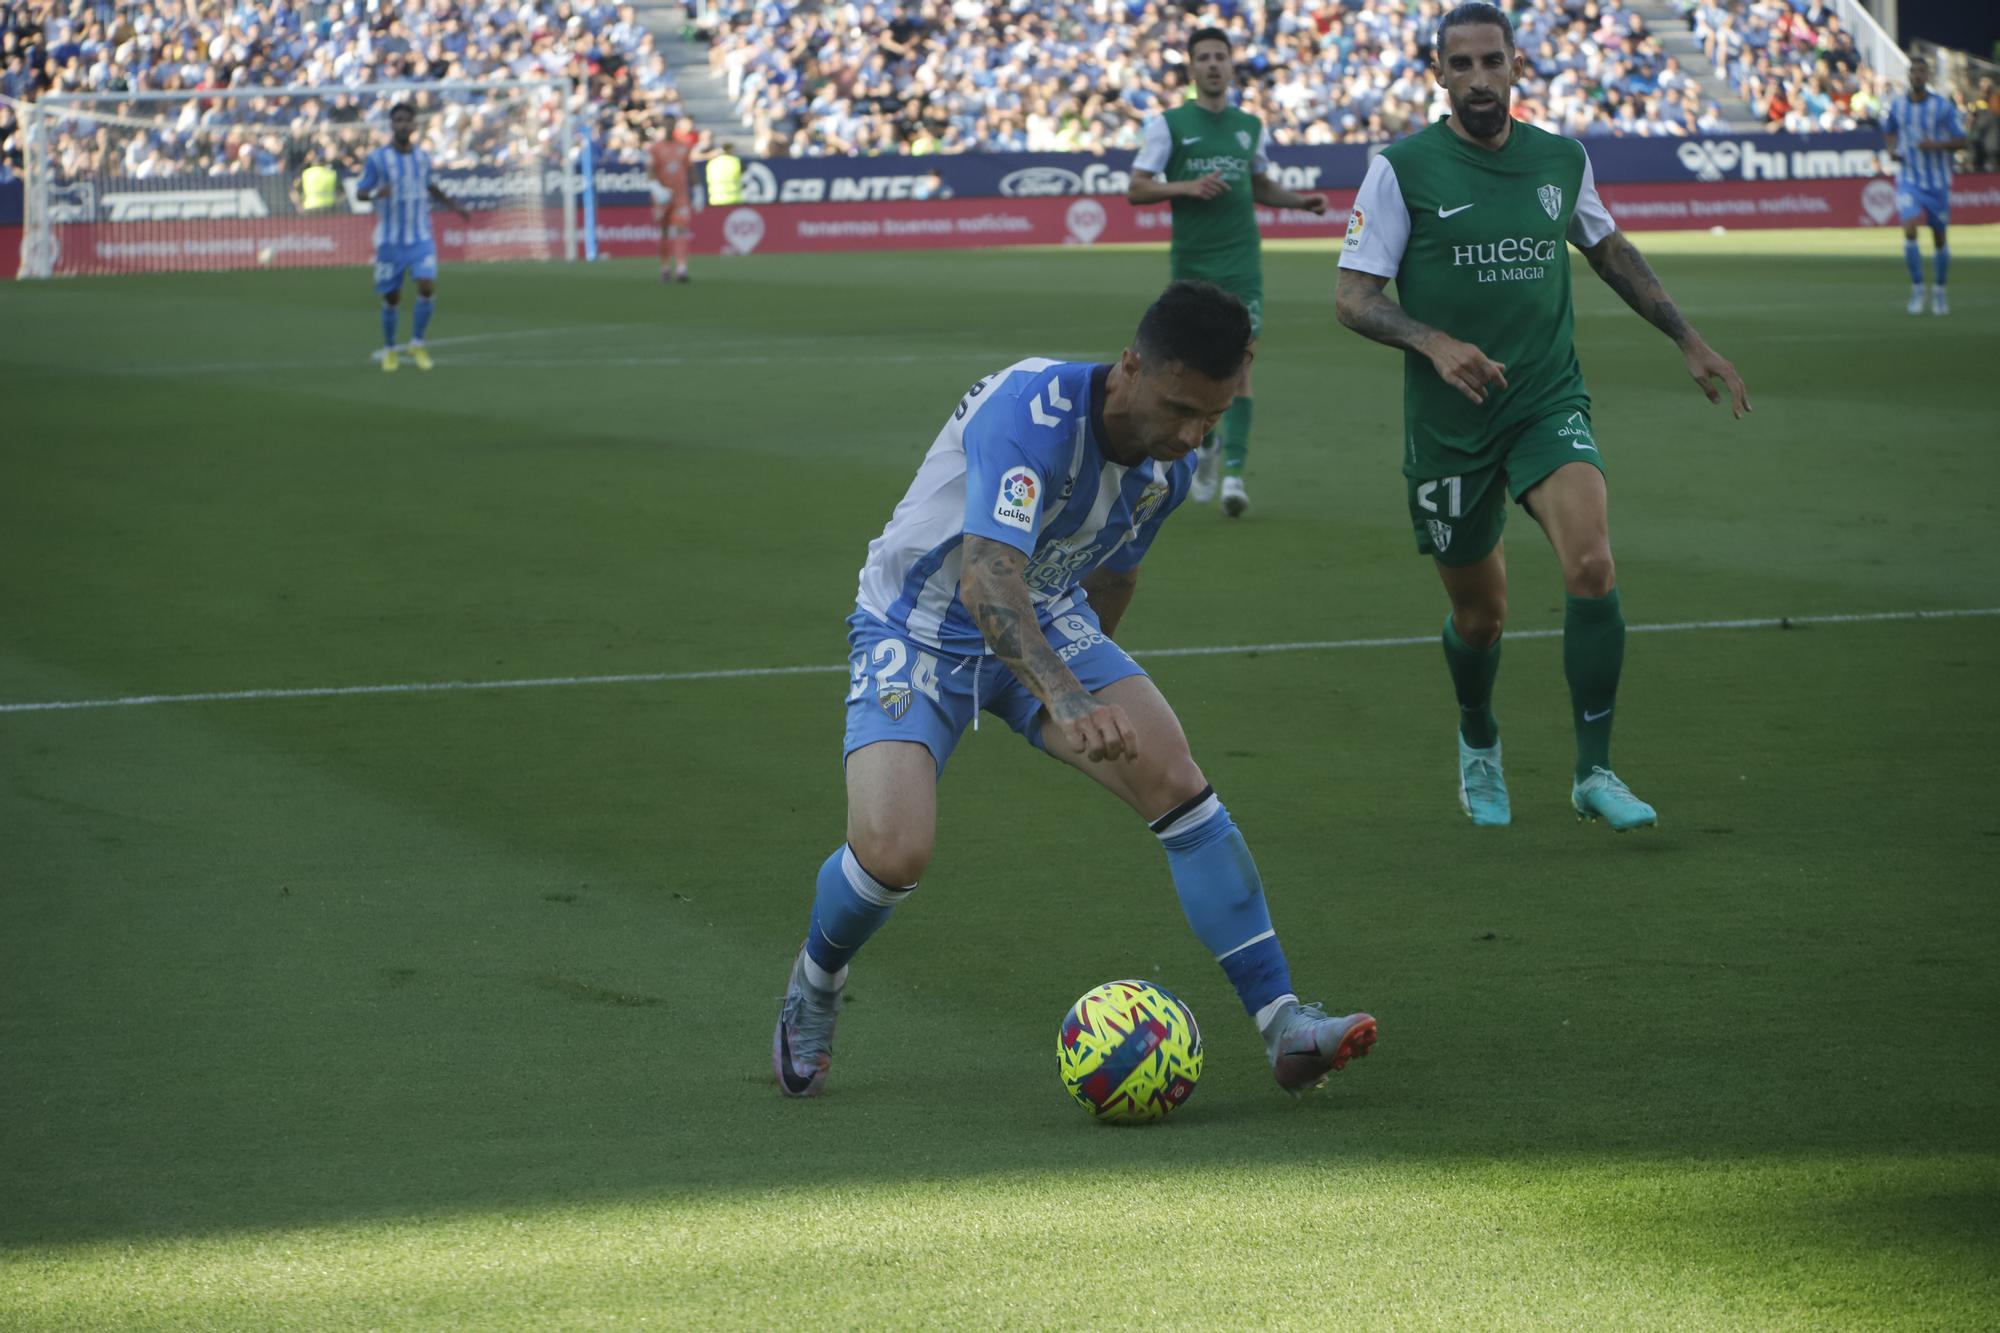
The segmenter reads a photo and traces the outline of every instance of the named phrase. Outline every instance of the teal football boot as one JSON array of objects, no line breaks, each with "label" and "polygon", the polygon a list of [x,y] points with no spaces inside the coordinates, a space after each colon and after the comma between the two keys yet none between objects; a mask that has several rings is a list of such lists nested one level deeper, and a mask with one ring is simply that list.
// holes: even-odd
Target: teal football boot
[{"label": "teal football boot", "polygon": [[1614,831],[1622,832],[1657,824],[1657,813],[1653,807],[1637,798],[1620,778],[1607,768],[1594,766],[1589,776],[1575,783],[1572,792],[1572,803],[1580,819],[1591,820],[1603,818]]},{"label": "teal football boot", "polygon": [[1490,748],[1470,748],[1460,734],[1458,741],[1460,776],[1459,800],[1462,808],[1476,826],[1505,826],[1511,823],[1511,809],[1501,765],[1501,744],[1497,740]]}]

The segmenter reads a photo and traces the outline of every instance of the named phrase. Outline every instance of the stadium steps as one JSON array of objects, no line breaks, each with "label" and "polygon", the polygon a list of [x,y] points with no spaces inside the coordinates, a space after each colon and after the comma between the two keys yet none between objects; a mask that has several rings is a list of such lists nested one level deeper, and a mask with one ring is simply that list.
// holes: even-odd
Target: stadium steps
[{"label": "stadium steps", "polygon": [[690,13],[678,0],[634,0],[635,14],[643,25],[654,34],[659,51],[665,55],[686,112],[700,129],[712,130],[717,140],[744,134],[744,125],[730,102],[723,79],[709,69],[707,44],[684,36],[689,29]]},{"label": "stadium steps", "polygon": [[1672,0],[1627,0],[1626,8],[1643,17],[1650,32],[1656,37],[1665,53],[1674,57],[1682,69],[1695,80],[1703,104],[1715,103],[1736,132],[1761,132],[1764,128],[1747,103],[1716,70],[1703,51],[1687,19]]}]

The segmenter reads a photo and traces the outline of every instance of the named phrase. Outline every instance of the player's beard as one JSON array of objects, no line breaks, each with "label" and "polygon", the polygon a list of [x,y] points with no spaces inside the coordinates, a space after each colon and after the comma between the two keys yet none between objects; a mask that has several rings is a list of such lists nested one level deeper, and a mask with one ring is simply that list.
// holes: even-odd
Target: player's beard
[{"label": "player's beard", "polygon": [[1475,139],[1488,140],[1497,137],[1506,125],[1509,117],[1510,90],[1502,90],[1491,103],[1478,105],[1453,99],[1453,110],[1460,123]]}]

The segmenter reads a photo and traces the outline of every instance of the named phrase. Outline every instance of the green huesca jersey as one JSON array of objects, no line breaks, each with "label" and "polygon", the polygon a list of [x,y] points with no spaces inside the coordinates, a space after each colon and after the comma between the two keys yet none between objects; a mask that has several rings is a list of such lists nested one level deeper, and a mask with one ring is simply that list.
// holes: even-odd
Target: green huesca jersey
[{"label": "green huesca jersey", "polygon": [[1270,171],[1264,128],[1260,118],[1234,107],[1211,113],[1190,100],[1147,121],[1141,148],[1133,161],[1135,170],[1151,171],[1160,181],[1179,182],[1218,172],[1230,188],[1214,199],[1176,198],[1172,200],[1171,270],[1174,277],[1202,278],[1217,282],[1240,296],[1262,295],[1261,252],[1252,191],[1254,180]]},{"label": "green huesca jersey", "polygon": [[1405,354],[1405,472],[1412,476],[1451,476],[1514,428],[1559,409],[1588,408],[1589,398],[1573,346],[1574,322],[1567,243],[1594,246],[1616,228],[1600,198],[1583,144],[1516,121],[1503,148],[1494,152],[1468,142],[1443,121],[1390,146],[1372,162],[1349,220],[1340,266],[1394,279],[1398,303],[1416,320],[1472,345],[1506,367],[1507,389],[1490,389],[1485,404],[1474,404],[1446,383],[1420,353]]}]

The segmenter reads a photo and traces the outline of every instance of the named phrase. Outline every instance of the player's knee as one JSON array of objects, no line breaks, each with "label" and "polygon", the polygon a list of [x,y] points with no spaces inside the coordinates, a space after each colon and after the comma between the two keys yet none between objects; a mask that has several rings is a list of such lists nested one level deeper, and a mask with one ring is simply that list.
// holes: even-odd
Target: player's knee
[{"label": "player's knee", "polygon": [[913,885],[922,878],[932,853],[934,838],[931,831],[895,824],[860,826],[850,823],[848,840],[850,848],[864,869],[879,882],[894,887]]},{"label": "player's knee", "polygon": [[1608,544],[1587,549],[1572,558],[1565,571],[1566,589],[1573,595],[1584,597],[1602,597],[1609,593],[1615,583],[1615,565]]},{"label": "player's knee", "polygon": [[1199,795],[1208,784],[1205,776],[1185,748],[1176,753],[1155,758],[1142,751],[1135,782],[1138,808],[1142,811],[1169,811]]},{"label": "player's knee", "polygon": [[1461,640],[1470,647],[1479,650],[1487,649],[1499,640],[1504,629],[1508,608],[1505,597],[1453,607],[1453,626]]}]

